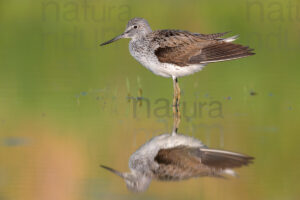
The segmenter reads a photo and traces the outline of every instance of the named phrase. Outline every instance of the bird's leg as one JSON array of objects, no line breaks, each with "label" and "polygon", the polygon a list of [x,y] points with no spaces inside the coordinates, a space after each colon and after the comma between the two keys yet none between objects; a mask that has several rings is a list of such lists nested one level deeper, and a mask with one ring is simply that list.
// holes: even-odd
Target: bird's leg
[{"label": "bird's leg", "polygon": [[173,106],[172,104],[173,109],[173,113],[175,116],[176,110],[176,106],[177,108],[176,104],[177,102],[176,98],[177,100],[177,94],[176,81],[176,77],[172,77],[173,81],[173,87],[174,91],[173,92]]},{"label": "bird's leg", "polygon": [[178,80],[176,77],[175,81],[177,93],[176,104],[177,113],[179,113],[179,105],[181,94],[181,93],[179,85]]},{"label": "bird's leg", "polygon": [[179,127],[180,121],[180,112],[178,111],[179,112],[175,112],[174,115],[173,121],[174,119],[173,123],[173,126],[172,135],[176,135]]},{"label": "bird's leg", "polygon": [[[176,77],[172,77],[173,79],[174,96],[173,99],[173,107],[175,107],[175,111],[178,112],[179,110],[179,104],[180,94],[180,90],[178,82],[178,79]],[[174,109],[173,110],[174,112]]]},{"label": "bird's leg", "polygon": [[175,77],[173,77],[174,96],[173,99],[173,111],[174,119],[173,126],[172,135],[176,135],[179,127],[180,119],[179,103],[180,95],[180,90],[177,78]]}]

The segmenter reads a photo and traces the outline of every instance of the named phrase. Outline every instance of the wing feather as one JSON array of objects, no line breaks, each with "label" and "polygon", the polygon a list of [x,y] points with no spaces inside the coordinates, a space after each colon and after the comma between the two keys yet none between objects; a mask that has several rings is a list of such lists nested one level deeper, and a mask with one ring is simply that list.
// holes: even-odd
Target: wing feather
[{"label": "wing feather", "polygon": [[152,172],[158,180],[178,180],[187,179],[192,177],[205,176],[222,177],[223,170],[228,169],[239,167],[250,164],[254,158],[252,157],[237,153],[226,151],[210,149],[199,148],[183,146],[177,146],[177,147],[166,149],[161,149],[156,156],[155,160],[158,164],[159,167]]},{"label": "wing feather", "polygon": [[153,41],[156,41],[158,45],[155,51],[155,54],[160,62],[174,64],[182,67],[187,66],[193,64],[204,64],[214,62],[218,62],[226,60],[231,60],[249,56],[254,55],[253,50],[246,46],[243,46],[239,44],[235,44],[230,42],[237,38],[236,36],[225,39],[220,38],[229,32],[222,33],[210,34],[203,34],[191,33],[186,31],[172,30],[161,30],[159,31],[154,31],[152,37]]}]

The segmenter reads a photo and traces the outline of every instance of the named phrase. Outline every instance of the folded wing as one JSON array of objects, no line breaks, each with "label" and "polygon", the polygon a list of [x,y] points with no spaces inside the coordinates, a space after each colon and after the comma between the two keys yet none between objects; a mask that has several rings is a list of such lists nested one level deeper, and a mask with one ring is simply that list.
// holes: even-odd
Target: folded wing
[{"label": "folded wing", "polygon": [[237,44],[231,42],[237,38],[235,37],[225,39],[219,38],[228,33],[206,34],[201,34],[191,33],[186,31],[170,30],[162,30],[160,31],[153,32],[153,38],[159,45],[157,49],[155,50],[155,54],[160,62],[173,64],[184,67],[193,64],[205,64],[213,62],[217,62],[236,59],[249,56],[254,55],[253,50],[248,47]]},{"label": "folded wing", "polygon": [[178,146],[178,147],[166,149],[161,149],[155,157],[155,161],[157,162],[159,167],[153,170],[155,177],[160,180],[178,180],[187,179],[193,177],[204,176],[223,177],[222,175],[224,170],[240,167],[251,163],[254,158],[249,156],[237,153],[227,151],[210,149],[199,148],[183,146]]}]

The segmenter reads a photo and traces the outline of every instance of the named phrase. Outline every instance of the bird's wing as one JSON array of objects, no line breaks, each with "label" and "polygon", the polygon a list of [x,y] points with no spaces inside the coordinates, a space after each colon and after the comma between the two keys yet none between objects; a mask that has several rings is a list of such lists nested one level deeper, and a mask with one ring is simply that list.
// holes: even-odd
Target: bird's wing
[{"label": "bird's wing", "polygon": [[241,154],[227,151],[193,147],[181,146],[177,146],[177,147],[165,149],[161,149],[156,156],[154,160],[157,162],[159,167],[152,171],[157,179],[162,180],[179,180],[191,178],[191,177],[206,176],[222,177],[222,170],[234,168],[244,166],[242,165],[247,165],[252,162],[253,157],[248,156]]},{"label": "bird's wing", "polygon": [[152,40],[158,44],[155,50],[155,54],[160,62],[173,64],[184,67],[193,64],[204,64],[212,62],[216,62],[235,59],[248,56],[254,54],[250,48],[237,44],[230,43],[237,38],[234,37],[225,39],[219,38],[227,33],[206,34],[202,34],[192,33],[186,31],[172,30],[159,30],[152,33]]}]

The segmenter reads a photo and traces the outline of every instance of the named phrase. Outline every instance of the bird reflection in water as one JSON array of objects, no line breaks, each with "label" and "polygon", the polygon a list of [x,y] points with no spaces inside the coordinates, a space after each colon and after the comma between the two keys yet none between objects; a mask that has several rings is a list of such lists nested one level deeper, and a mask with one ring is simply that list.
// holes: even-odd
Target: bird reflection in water
[{"label": "bird reflection in water", "polygon": [[154,137],[148,141],[132,154],[129,160],[129,164],[130,172],[120,172],[112,168],[102,165],[101,167],[121,177],[126,183],[128,189],[133,192],[143,192],[147,190],[152,180],[165,181],[176,181],[185,180],[191,178],[208,176],[210,177],[223,178],[229,176],[236,176],[237,174],[233,169],[248,165],[253,162],[253,157],[238,153],[222,150],[209,148],[200,141],[195,138],[177,133],[180,121],[180,112],[176,105],[173,109],[174,119],[172,134],[164,134]]}]

